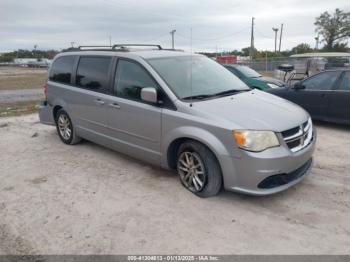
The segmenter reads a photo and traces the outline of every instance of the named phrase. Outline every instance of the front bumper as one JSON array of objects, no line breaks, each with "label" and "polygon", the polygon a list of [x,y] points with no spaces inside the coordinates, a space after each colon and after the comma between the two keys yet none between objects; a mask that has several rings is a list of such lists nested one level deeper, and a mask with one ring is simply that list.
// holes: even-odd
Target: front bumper
[{"label": "front bumper", "polygon": [[249,152],[242,152],[242,156],[239,158],[226,157],[221,164],[223,168],[224,184],[226,190],[239,192],[252,195],[267,195],[276,193],[284,190],[298,183],[306,177],[310,172],[313,164],[312,155],[315,149],[316,137],[315,131],[312,142],[306,148],[294,153],[288,148],[283,146],[272,148],[265,151],[257,153]]},{"label": "front bumper", "polygon": [[55,121],[54,120],[52,107],[45,101],[43,101],[39,103],[37,108],[38,110],[39,118],[41,123],[49,125],[55,125]]}]

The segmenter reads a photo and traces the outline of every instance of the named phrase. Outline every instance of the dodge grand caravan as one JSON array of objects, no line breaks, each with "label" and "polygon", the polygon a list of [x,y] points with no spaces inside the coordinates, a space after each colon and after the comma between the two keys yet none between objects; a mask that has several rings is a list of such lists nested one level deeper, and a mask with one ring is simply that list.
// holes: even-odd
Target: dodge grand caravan
[{"label": "dodge grand caravan", "polygon": [[207,57],[174,50],[166,50],[157,45],[139,50],[131,45],[116,45],[112,47],[87,47],[59,54],[55,58],[49,72],[48,82],[45,86],[46,100],[39,107],[39,116],[42,123],[56,125],[58,135],[63,142],[70,145],[78,143],[82,139],[89,140],[164,168],[176,170],[181,182],[188,190],[201,197],[215,196],[223,186],[227,190],[256,195],[265,195],[282,191],[299,182],[310,172],[316,136],[310,116],[299,106],[270,94],[257,90],[251,90],[240,80],[222,66]]}]

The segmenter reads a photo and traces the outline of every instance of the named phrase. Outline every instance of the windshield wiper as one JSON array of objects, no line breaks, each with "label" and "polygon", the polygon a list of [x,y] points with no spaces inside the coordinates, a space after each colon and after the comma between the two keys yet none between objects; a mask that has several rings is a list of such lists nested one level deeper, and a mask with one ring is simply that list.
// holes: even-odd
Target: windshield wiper
[{"label": "windshield wiper", "polygon": [[208,98],[216,95],[214,94],[209,95],[205,94],[201,94],[199,95],[189,96],[187,97],[181,98],[185,100],[196,99],[200,100],[203,99]]},{"label": "windshield wiper", "polygon": [[247,91],[251,90],[249,89],[245,89],[241,90],[231,89],[232,90],[228,90],[224,91],[214,94],[214,96],[221,96],[234,94]]},{"label": "windshield wiper", "polygon": [[250,89],[245,89],[241,90],[231,89],[232,90],[228,90],[212,94],[203,94],[191,96],[185,97],[182,99],[186,100],[195,99],[199,100],[208,98],[213,97],[229,95],[238,93],[243,92],[250,91]]}]

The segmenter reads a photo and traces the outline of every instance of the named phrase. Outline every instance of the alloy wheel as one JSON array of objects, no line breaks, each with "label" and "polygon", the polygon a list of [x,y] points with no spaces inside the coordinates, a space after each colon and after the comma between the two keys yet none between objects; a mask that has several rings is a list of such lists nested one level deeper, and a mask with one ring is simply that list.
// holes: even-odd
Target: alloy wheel
[{"label": "alloy wheel", "polygon": [[58,119],[57,121],[58,125],[58,127],[61,137],[65,140],[69,140],[71,136],[72,132],[71,124],[69,119],[67,115],[63,114],[61,114]]},{"label": "alloy wheel", "polygon": [[191,152],[185,151],[179,157],[178,161],[177,168],[180,178],[182,182],[190,191],[195,192],[200,192],[204,188],[206,181],[206,174],[204,165],[199,155],[195,152]]}]

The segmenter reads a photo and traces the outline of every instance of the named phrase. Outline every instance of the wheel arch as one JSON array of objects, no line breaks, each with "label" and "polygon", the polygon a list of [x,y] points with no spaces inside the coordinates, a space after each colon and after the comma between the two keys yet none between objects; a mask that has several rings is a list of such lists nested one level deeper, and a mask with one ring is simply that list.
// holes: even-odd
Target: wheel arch
[{"label": "wheel arch", "polygon": [[57,113],[61,108],[62,110],[62,106],[58,105],[54,106],[52,111],[53,113],[53,118],[56,122],[56,117]]},{"label": "wheel arch", "polygon": [[58,111],[58,110],[63,109],[69,114],[67,107],[67,105],[64,100],[60,99],[57,99],[57,98],[53,101],[52,106],[52,112],[54,120],[56,121],[56,115]]},{"label": "wheel arch", "polygon": [[169,133],[163,141],[163,155],[162,166],[167,168],[172,169],[176,168],[176,163],[177,157],[176,153],[180,145],[186,141],[190,140],[198,142],[202,144],[208,148],[214,155],[218,161],[221,167],[220,159],[219,155],[228,155],[229,153],[222,142],[210,132],[199,128],[193,127],[181,127]]}]

